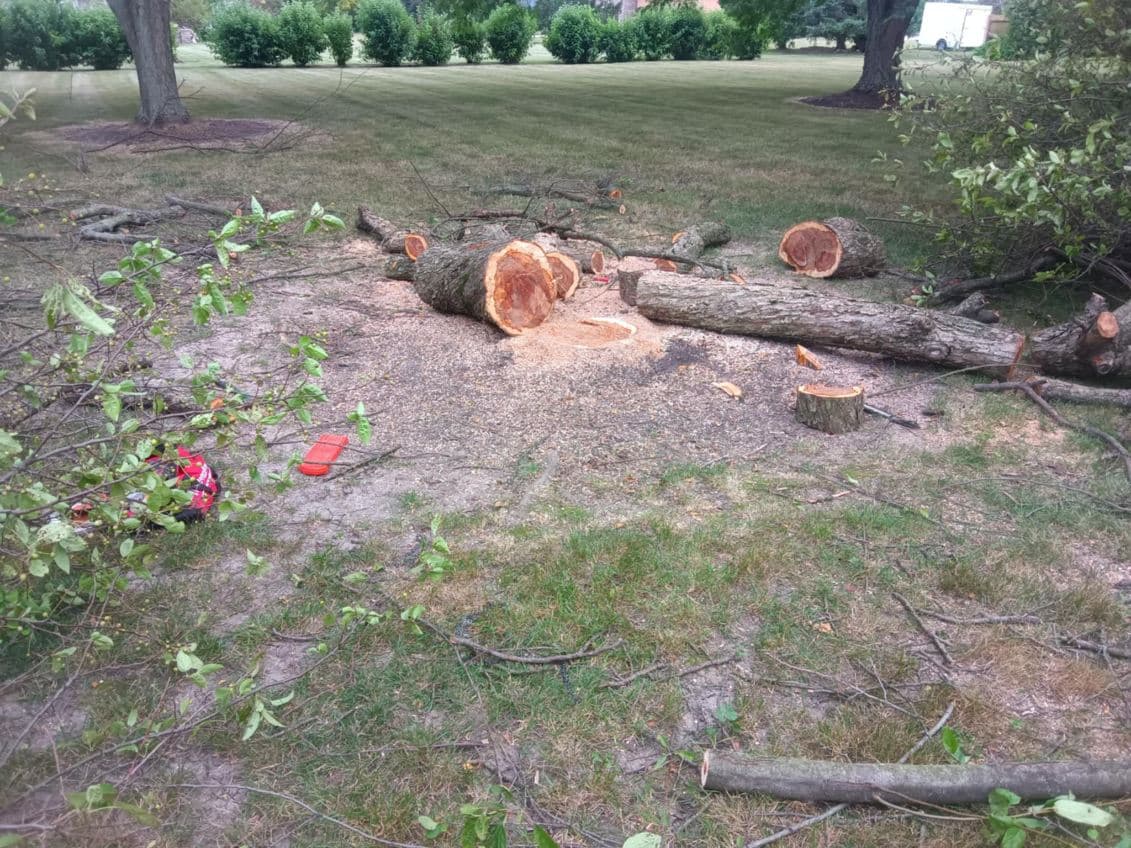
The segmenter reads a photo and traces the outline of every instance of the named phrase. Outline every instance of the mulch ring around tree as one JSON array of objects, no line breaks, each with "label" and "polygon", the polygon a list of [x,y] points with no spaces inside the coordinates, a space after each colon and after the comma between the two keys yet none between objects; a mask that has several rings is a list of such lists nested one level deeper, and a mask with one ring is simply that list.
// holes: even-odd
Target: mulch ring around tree
[{"label": "mulch ring around tree", "polygon": [[259,119],[195,119],[187,123],[152,126],[131,122],[101,122],[63,126],[57,131],[65,140],[81,144],[85,152],[96,152],[118,148],[133,153],[142,153],[178,150],[225,150],[239,152],[285,149],[311,134],[312,130],[294,122]]},{"label": "mulch ring around tree", "polygon": [[798,102],[818,107],[863,110],[876,110],[890,107],[889,103],[879,94],[850,90],[833,94],[798,98]]}]

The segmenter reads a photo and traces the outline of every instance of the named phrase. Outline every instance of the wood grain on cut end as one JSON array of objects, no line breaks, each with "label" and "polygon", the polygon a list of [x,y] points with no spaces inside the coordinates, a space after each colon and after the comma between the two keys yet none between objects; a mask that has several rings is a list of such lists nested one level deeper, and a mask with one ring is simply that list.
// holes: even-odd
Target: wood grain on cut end
[{"label": "wood grain on cut end", "polygon": [[413,233],[407,233],[404,238],[404,254],[414,261],[418,259],[428,248],[429,244],[427,238],[421,234]]},{"label": "wood grain on cut end", "polygon": [[785,233],[779,246],[779,257],[797,272],[815,278],[873,276],[883,269],[886,262],[886,252],[882,241],[857,221],[845,218],[831,218],[825,221],[807,221],[794,226]]},{"label": "wood grain on cut end", "polygon": [[485,276],[487,313],[501,329],[511,334],[517,334],[541,324],[551,313],[556,296],[553,273],[544,251],[537,245],[517,240],[494,252],[488,262]]},{"label": "wood grain on cut end", "polygon": [[574,294],[581,280],[581,272],[577,263],[569,255],[556,251],[546,251],[546,258],[550,265],[552,271],[557,297],[562,300],[567,299]]}]

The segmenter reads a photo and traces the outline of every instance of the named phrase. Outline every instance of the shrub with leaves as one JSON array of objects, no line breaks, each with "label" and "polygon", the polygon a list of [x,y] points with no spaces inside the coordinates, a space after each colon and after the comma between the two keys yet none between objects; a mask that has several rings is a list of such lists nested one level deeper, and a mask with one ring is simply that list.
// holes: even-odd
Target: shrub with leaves
[{"label": "shrub with leaves", "polygon": [[681,5],[672,9],[670,26],[671,40],[671,53],[675,60],[697,60],[707,43],[707,22],[704,13],[698,6]]},{"label": "shrub with leaves", "polygon": [[352,19],[349,15],[340,12],[328,16],[323,23],[323,27],[332,56],[337,66],[345,67],[353,55],[353,24]]},{"label": "shrub with leaves", "polygon": [[1062,28],[1064,21],[1061,12],[1065,4],[1060,0],[1011,0],[1006,5],[1009,27],[1005,34],[987,44],[992,47],[1000,59],[1031,59],[1041,52],[1055,52],[1063,46],[1065,35]]},{"label": "shrub with leaves", "polygon": [[706,14],[706,31],[705,44],[700,54],[701,58],[718,60],[734,58],[735,53],[735,46],[738,33],[738,27],[736,23],[726,12],[716,11]]},{"label": "shrub with leaves", "polygon": [[483,59],[486,52],[486,28],[482,22],[467,18],[456,21],[453,27],[453,39],[456,51],[460,57],[470,64],[479,64]]},{"label": "shrub with leaves", "polygon": [[49,0],[14,0],[5,8],[6,34],[9,60],[24,70],[53,71],[76,66],[82,62],[75,38],[78,13],[71,4]]},{"label": "shrub with leaves", "polygon": [[75,58],[79,64],[90,66],[96,70],[115,70],[131,57],[131,52],[115,15],[107,9],[93,9],[78,12],[71,19],[71,30],[70,41]]},{"label": "shrub with leaves", "polygon": [[575,4],[564,5],[554,14],[545,46],[554,57],[567,64],[582,64],[594,62],[600,53],[599,44],[603,28],[601,22],[591,6]]},{"label": "shrub with leaves", "polygon": [[665,6],[649,6],[629,20],[630,25],[640,50],[646,60],[655,61],[665,58],[671,53],[671,36],[672,14],[671,9]]},{"label": "shrub with leaves", "polygon": [[365,38],[363,56],[384,66],[398,66],[412,56],[416,38],[416,25],[400,0],[363,0],[358,7],[357,17],[359,30]]},{"label": "shrub with leaves", "polygon": [[296,66],[303,67],[316,61],[328,45],[321,13],[312,3],[304,1],[285,4],[278,16],[277,21],[280,47]]},{"label": "shrub with leaves", "polygon": [[919,214],[918,221],[938,226],[945,255],[981,274],[1029,267],[1036,256],[1052,256],[1077,273],[1097,274],[1131,286],[1131,232],[1126,223],[1131,217],[1131,138],[1126,129],[1131,123],[1131,6],[1121,0],[1091,0],[1056,10],[1050,26],[1063,34],[1063,44],[1029,62],[990,65],[973,59],[961,63],[951,86],[904,111],[911,128],[904,138],[926,135],[934,144],[929,169],[949,176],[959,205],[954,215]]},{"label": "shrub with leaves", "polygon": [[504,64],[518,64],[524,59],[532,43],[536,30],[535,18],[524,7],[510,3],[498,7],[491,13],[486,22],[486,39],[493,58]]},{"label": "shrub with leaves", "polygon": [[224,64],[237,67],[263,67],[276,66],[284,59],[286,54],[281,42],[277,20],[264,10],[241,3],[221,7],[214,15],[203,35],[203,40]]},{"label": "shrub with leaves", "polygon": [[4,70],[7,66],[10,60],[9,48],[10,38],[10,26],[9,13],[6,6],[0,4],[0,71]]},{"label": "shrub with leaves", "polygon": [[428,11],[418,27],[415,57],[422,65],[435,66],[447,64],[451,58],[454,46],[451,24],[447,18]]},{"label": "shrub with leaves", "polygon": [[616,20],[609,20],[603,26],[598,45],[607,62],[614,63],[629,62],[637,59],[638,49],[634,27]]}]

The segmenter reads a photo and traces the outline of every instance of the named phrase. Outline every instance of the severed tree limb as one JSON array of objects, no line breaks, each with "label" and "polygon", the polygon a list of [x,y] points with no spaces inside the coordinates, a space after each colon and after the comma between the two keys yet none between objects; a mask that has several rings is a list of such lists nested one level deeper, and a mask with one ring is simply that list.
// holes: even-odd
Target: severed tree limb
[{"label": "severed tree limb", "polygon": [[1062,416],[1037,392],[1031,384],[1022,382],[1004,382],[1002,383],[980,384],[974,386],[975,391],[988,392],[1021,391],[1055,422],[1062,427],[1089,435],[1104,442],[1113,448],[1123,461],[1125,474],[1131,483],[1131,454],[1123,444],[1110,434],[1093,426],[1079,424],[1069,421]]},{"label": "severed tree limb", "polygon": [[511,654],[493,649],[479,644],[469,639],[453,635],[449,640],[451,644],[468,648],[478,653],[487,655],[503,661],[529,665],[548,665],[565,663],[576,660],[596,656],[614,650],[623,644],[623,640],[619,639],[597,648],[592,649],[584,648],[574,653],[548,656],[535,656]]},{"label": "severed tree limb", "polygon": [[1037,762],[990,765],[929,765],[846,763],[785,758],[760,758],[709,750],[705,756],[700,779],[705,789],[766,794],[779,798],[808,801],[829,800],[850,803],[873,803],[879,798],[933,804],[983,804],[991,791],[1003,787],[1026,799],[1047,799],[1070,792],[1084,798],[1119,798],[1131,794],[1131,761]]},{"label": "severed tree limb", "polygon": [[[745,848],[761,848],[834,816],[848,807],[849,803],[838,803],[822,813],[794,824],[764,838],[747,843]],[[955,704],[951,702],[937,722],[897,761],[904,764],[941,730],[949,720],[955,708]],[[708,757],[711,752],[705,752],[701,775],[701,782],[705,789],[708,770]]]},{"label": "severed tree limb", "polygon": [[933,305],[962,300],[972,293],[1006,286],[1030,280],[1038,274],[1056,267],[1063,260],[1049,253],[1038,257],[1025,268],[988,277],[965,280],[955,280],[940,284],[927,302]]},{"label": "severed tree limb", "polygon": [[948,313],[968,318],[987,324],[1000,323],[1000,314],[988,307],[989,300],[983,292],[975,292],[956,305],[946,310]]},{"label": "severed tree limb", "polygon": [[1131,660],[1131,651],[1112,647],[1102,643],[1098,643],[1093,641],[1074,637],[1065,637],[1060,640],[1061,644],[1070,647],[1098,654],[1107,657],[1112,657],[1120,659]]},{"label": "severed tree limb", "polygon": [[96,218],[100,219],[80,227],[78,231],[79,238],[87,240],[131,244],[139,241],[152,240],[155,235],[134,233],[122,234],[114,232],[120,227],[128,225],[143,225],[166,219],[183,217],[186,213],[184,208],[179,206],[151,209],[134,209],[103,204],[92,204],[70,212],[69,218],[74,221],[80,221]]},{"label": "severed tree limb", "polygon": [[1043,398],[1078,403],[1102,403],[1131,409],[1131,389],[1099,388],[1042,376],[1031,383]]},{"label": "severed tree limb", "polygon": [[165,200],[172,206],[179,206],[186,209],[227,219],[235,216],[236,210],[228,207],[185,199],[173,194],[165,194]]}]

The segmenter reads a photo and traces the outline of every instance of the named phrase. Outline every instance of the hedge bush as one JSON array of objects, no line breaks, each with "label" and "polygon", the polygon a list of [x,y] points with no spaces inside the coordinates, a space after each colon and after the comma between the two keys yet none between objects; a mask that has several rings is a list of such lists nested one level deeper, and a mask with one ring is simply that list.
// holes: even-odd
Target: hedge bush
[{"label": "hedge bush", "polygon": [[629,20],[640,51],[648,61],[658,61],[671,53],[671,12],[668,8],[649,6]]},{"label": "hedge bush", "polygon": [[280,46],[296,66],[304,67],[318,60],[321,54],[328,46],[322,15],[312,3],[302,0],[302,2],[292,2],[284,6],[278,16],[277,23]]},{"label": "hedge bush", "polygon": [[68,3],[64,4],[55,0],[16,0],[7,7],[6,23],[9,60],[24,70],[54,71],[80,64],[80,57],[75,36],[77,11]]},{"label": "hedge bush", "polygon": [[346,66],[353,54],[353,20],[348,14],[338,12],[327,17],[323,22],[323,29],[328,42],[331,54],[336,64],[340,67]]},{"label": "hedge bush", "polygon": [[627,23],[622,23],[616,20],[608,20],[602,30],[599,45],[601,51],[605,56],[607,62],[612,63],[629,62],[636,59],[638,52],[635,29]]},{"label": "hedge bush", "polygon": [[486,52],[486,29],[482,22],[470,19],[464,19],[456,22],[453,28],[453,39],[457,53],[469,64],[479,64],[483,59]]},{"label": "hedge bush", "polygon": [[108,9],[95,9],[81,12],[75,16],[75,45],[81,64],[88,65],[97,70],[112,70],[120,68],[132,55],[124,34],[114,14]]},{"label": "hedge bush", "polygon": [[486,22],[486,39],[493,57],[503,64],[517,64],[525,57],[533,40],[536,29],[536,22],[534,17],[522,7],[509,3],[493,10]]},{"label": "hedge bush", "polygon": [[279,28],[276,19],[265,11],[240,3],[220,7],[215,13],[202,38],[213,52],[224,64],[239,67],[265,67],[278,65],[286,55],[280,40]]},{"label": "hedge bush", "polygon": [[707,44],[707,22],[703,11],[697,6],[680,5],[674,8],[670,14],[669,25],[671,53],[674,59],[683,61],[698,59]]},{"label": "hedge bush", "polygon": [[9,55],[9,31],[10,27],[9,14],[5,6],[0,5],[0,70],[4,70],[7,66],[10,60]]},{"label": "hedge bush", "polygon": [[446,64],[451,58],[454,46],[451,24],[448,19],[428,11],[418,27],[415,57],[418,61],[427,66],[437,66]]},{"label": "hedge bush", "polygon": [[591,6],[571,4],[563,6],[554,14],[545,46],[554,57],[567,64],[583,64],[595,61],[600,52],[600,41],[603,30],[602,24]]},{"label": "hedge bush", "polygon": [[765,46],[765,40],[760,32],[742,26],[735,21],[736,27],[731,36],[731,55],[740,60],[751,60],[759,58]]},{"label": "hedge bush", "polygon": [[358,29],[365,37],[364,56],[385,66],[397,66],[412,56],[416,38],[416,27],[410,15],[400,0],[362,0],[358,7],[357,13]]},{"label": "hedge bush", "polygon": [[738,36],[738,25],[726,12],[716,11],[706,14],[706,43],[700,55],[705,59],[719,60],[732,58],[735,54],[735,49]]}]

